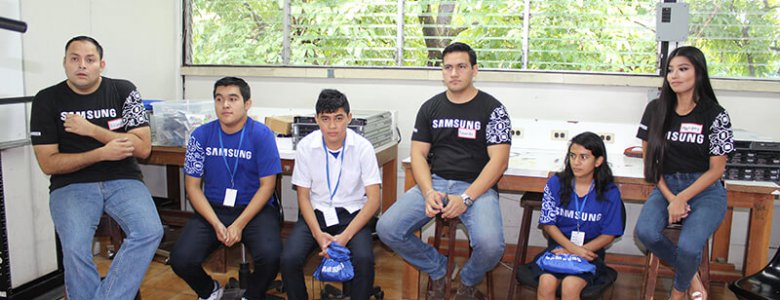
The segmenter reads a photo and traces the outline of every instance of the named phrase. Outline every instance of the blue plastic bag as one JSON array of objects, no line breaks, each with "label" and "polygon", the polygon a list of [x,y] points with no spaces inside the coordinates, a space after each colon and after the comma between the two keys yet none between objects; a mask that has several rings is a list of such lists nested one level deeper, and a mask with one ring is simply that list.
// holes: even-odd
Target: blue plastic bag
[{"label": "blue plastic bag", "polygon": [[354,276],[354,270],[350,258],[351,251],[345,247],[340,245],[333,241],[326,250],[330,258],[323,258],[313,275],[318,281],[329,281],[342,282],[351,280]]},{"label": "blue plastic bag", "polygon": [[555,254],[549,251],[547,251],[537,259],[536,263],[542,270],[555,273],[564,274],[572,274],[591,273],[595,274],[596,270],[596,266],[595,265],[580,257],[572,254]]}]

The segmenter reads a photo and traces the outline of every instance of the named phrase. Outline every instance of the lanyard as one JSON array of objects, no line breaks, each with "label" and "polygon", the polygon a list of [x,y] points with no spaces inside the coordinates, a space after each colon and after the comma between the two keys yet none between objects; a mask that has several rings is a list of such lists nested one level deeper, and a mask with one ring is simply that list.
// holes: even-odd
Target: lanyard
[{"label": "lanyard", "polygon": [[[231,188],[234,188],[235,184],[234,183],[234,178],[236,173],[238,162],[240,159],[238,155],[236,155],[236,160],[231,174],[231,172],[226,156],[222,156],[226,167],[230,175],[231,184]],[[245,125],[241,130],[240,135],[240,139],[238,147],[239,151],[243,142],[244,134],[244,130],[246,126],[246,123]],[[223,150],[224,148],[222,135],[222,131],[220,127],[219,129],[219,140],[220,146]]]},{"label": "lanyard", "polygon": [[343,168],[343,162],[345,154],[345,150],[346,137],[344,140],[342,145],[342,149],[340,155],[341,164],[339,166],[339,171],[335,187],[336,188],[332,190],[331,185],[329,167],[329,152],[323,137],[322,143],[325,155],[326,165],[326,175],[328,188],[330,195],[330,204],[331,208],[333,204],[333,199],[338,189]]},{"label": "lanyard", "polygon": [[592,192],[594,188],[594,184],[592,182],[589,189],[587,193],[584,197],[583,201],[580,205],[579,198],[579,197],[576,192],[576,184],[575,180],[572,180],[572,197],[575,202],[575,207],[579,213],[580,218],[575,218],[577,222],[577,231],[580,231],[580,219],[582,219],[582,215],[584,210],[585,205],[591,192]]}]

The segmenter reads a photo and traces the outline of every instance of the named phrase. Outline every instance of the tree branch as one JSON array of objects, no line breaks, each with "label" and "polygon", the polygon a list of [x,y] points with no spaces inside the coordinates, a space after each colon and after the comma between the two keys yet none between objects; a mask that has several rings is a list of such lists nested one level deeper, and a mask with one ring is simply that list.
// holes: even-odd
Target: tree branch
[{"label": "tree branch", "polygon": [[707,28],[714,18],[717,13],[719,12],[720,8],[720,2],[714,1],[716,2],[716,6],[712,12],[708,17],[707,19],[700,28],[700,30],[693,36],[696,37],[700,37],[703,33],[706,28]]},{"label": "tree branch", "polygon": [[419,19],[423,26],[423,33],[425,44],[428,49],[428,66],[438,66],[441,59],[441,51],[437,50],[445,47],[451,43],[452,38],[468,28],[462,27],[453,27],[444,25],[450,25],[452,21],[452,13],[455,9],[455,3],[448,3],[446,4],[439,4],[436,20],[431,16],[432,8],[431,4],[426,4],[423,8],[422,14]]},{"label": "tree branch", "polygon": [[245,1],[243,1],[243,5],[249,13],[253,21],[256,26],[257,32],[255,36],[254,37],[255,40],[260,40],[262,36],[262,35],[267,28],[268,24],[264,22],[260,16],[256,14],[252,8],[251,8],[250,4]]},{"label": "tree branch", "polygon": [[646,29],[654,33],[657,31],[655,29],[647,25],[635,20],[632,20],[624,13],[622,9],[618,6],[617,8],[621,15],[627,20],[638,25]]}]

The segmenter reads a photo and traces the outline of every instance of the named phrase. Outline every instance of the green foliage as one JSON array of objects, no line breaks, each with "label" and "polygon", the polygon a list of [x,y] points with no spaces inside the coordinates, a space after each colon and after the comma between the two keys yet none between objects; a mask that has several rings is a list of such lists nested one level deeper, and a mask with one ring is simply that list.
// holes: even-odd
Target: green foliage
[{"label": "green foliage", "polygon": [[691,13],[689,42],[693,45],[699,47],[707,56],[710,76],[731,77],[780,78],[780,46],[777,41],[780,40],[780,1],[742,0],[727,1],[717,0],[695,0],[689,1]]},{"label": "green foliage", "polygon": [[[285,56],[289,57],[289,65],[298,66],[416,67],[435,66],[440,63],[440,49],[454,40],[469,43],[478,53],[480,67],[484,69],[522,69],[525,61],[529,70],[603,72],[656,74],[655,7],[657,0],[532,0],[528,25],[528,58],[524,59],[525,27],[525,1],[475,0],[448,1],[426,0],[403,0],[403,41],[400,65],[397,58],[398,14],[398,0],[291,0],[289,54],[283,50],[284,0],[230,0],[222,1],[190,0],[192,4],[192,30],[191,47],[193,64],[246,65],[283,65]],[[700,47],[708,57],[712,76],[731,77],[780,78],[780,0],[688,0],[691,9],[690,44]]]},{"label": "green foliage", "polygon": [[246,65],[270,65],[282,63],[281,53],[283,36],[282,19],[282,1],[243,1],[239,0],[223,1],[192,0],[192,38],[191,43],[193,64]]}]

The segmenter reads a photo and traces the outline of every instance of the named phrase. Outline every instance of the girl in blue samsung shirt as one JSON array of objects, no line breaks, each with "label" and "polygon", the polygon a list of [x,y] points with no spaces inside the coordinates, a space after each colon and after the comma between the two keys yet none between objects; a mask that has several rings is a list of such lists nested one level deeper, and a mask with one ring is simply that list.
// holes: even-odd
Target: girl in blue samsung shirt
[{"label": "girl in blue samsung shirt", "polygon": [[568,274],[559,274],[546,271],[533,264],[534,275],[540,277],[537,292],[537,299],[555,299],[557,287],[561,286],[562,299],[579,299],[581,291],[590,284],[594,284],[604,273],[606,267],[603,260],[606,247],[617,237],[623,235],[624,225],[622,210],[623,206],[620,191],[613,181],[612,171],[607,163],[607,155],[604,143],[599,136],[591,132],[584,132],[574,137],[571,141],[565,160],[565,169],[551,177],[545,186],[539,223],[549,237],[547,250],[560,255],[566,253],[577,255],[596,265],[596,273]]}]

